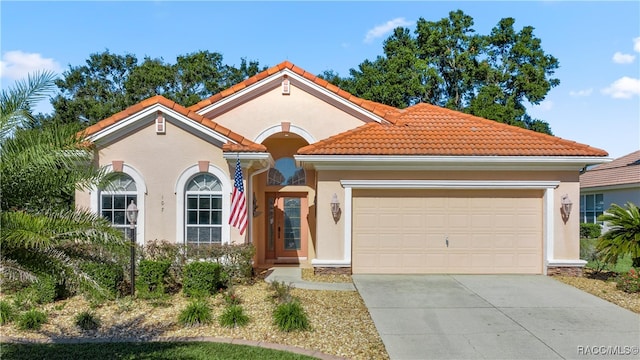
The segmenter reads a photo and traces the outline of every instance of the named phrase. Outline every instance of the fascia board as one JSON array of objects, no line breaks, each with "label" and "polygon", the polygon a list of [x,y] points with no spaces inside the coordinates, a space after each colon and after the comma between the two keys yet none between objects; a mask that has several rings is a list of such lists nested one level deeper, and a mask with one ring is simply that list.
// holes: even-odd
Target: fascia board
[{"label": "fascia board", "polygon": [[312,89],[323,95],[363,116],[379,123],[386,120],[360,107],[338,95],[324,88],[286,68],[267,77],[247,87],[242,89],[227,97],[213,104],[211,104],[197,111],[198,114],[202,115],[237,102],[244,97],[251,97],[251,93],[255,92],[259,92],[266,87],[271,88],[274,81],[279,83],[283,75],[287,75],[291,81],[304,85],[308,89]]},{"label": "fascia board", "polygon": [[225,152],[222,157],[230,164],[235,164],[235,161],[239,159],[242,167],[249,167],[255,162],[259,162],[262,167],[273,166],[274,161],[270,153],[266,152],[267,153],[259,152],[261,153],[251,152]]},{"label": "fascia board", "polygon": [[109,142],[119,137],[123,133],[144,126],[143,119],[160,111],[176,120],[186,128],[190,128],[198,132],[223,144],[228,142],[237,143],[237,142],[193,120],[188,118],[181,114],[160,104],[155,104],[127,118],[117,122],[117,123],[102,130],[88,137],[88,140],[95,142],[100,141]]},{"label": "fascia board", "polygon": [[556,188],[560,183],[560,181],[513,181],[509,180],[505,181],[499,180],[341,180],[340,183],[344,188],[365,189],[541,189]]},{"label": "fascia board", "polygon": [[640,181],[635,183],[631,183],[612,185],[595,186],[587,187],[581,187],[580,192],[583,193],[591,193],[603,191],[626,190],[630,189],[639,188],[640,190]]},{"label": "fascia board", "polygon": [[580,170],[587,164],[609,162],[609,158],[589,157],[537,156],[533,157],[513,156],[392,156],[356,155],[294,155],[295,160],[303,164],[312,166],[318,170],[418,170],[422,169],[439,170],[572,170]]}]

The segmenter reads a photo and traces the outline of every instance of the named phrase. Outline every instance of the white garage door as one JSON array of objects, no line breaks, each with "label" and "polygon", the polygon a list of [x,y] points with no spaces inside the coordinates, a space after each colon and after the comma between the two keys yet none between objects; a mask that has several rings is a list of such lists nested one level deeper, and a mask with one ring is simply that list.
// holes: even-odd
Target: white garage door
[{"label": "white garage door", "polygon": [[353,196],[352,253],[352,273],[448,273],[483,274],[514,273],[542,274],[542,191],[528,190],[354,190]]}]

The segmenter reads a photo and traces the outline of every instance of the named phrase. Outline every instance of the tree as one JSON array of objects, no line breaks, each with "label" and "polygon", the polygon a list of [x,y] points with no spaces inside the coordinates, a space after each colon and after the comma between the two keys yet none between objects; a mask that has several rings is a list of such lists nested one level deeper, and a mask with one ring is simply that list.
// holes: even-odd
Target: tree
[{"label": "tree", "polygon": [[395,29],[393,34],[384,42],[384,56],[378,56],[374,61],[366,60],[356,69],[350,69],[350,78],[341,78],[327,70],[325,79],[362,98],[401,108],[420,102],[425,102],[469,113],[474,115],[541,132],[552,134],[548,123],[538,119],[532,119],[526,112],[525,102],[538,105],[551,89],[559,84],[559,80],[551,77],[558,66],[558,59],[544,53],[540,40],[533,35],[533,27],[527,26],[517,33],[513,27],[515,22],[513,18],[502,19],[489,35],[478,35],[473,28],[474,23],[471,17],[459,10],[450,12],[448,17],[437,21],[430,21],[420,18],[416,23],[415,37],[411,37],[409,30],[401,27]]},{"label": "tree", "polygon": [[55,112],[53,121],[60,123],[72,123],[79,122],[85,125],[89,125],[108,117],[151,96],[162,95],[185,106],[190,106],[261,71],[258,62],[241,59],[240,68],[222,64],[222,54],[206,51],[201,51],[178,56],[175,64],[166,63],[163,59],[145,57],[141,64],[132,54],[121,55],[113,54],[107,50],[101,53],[92,54],[83,66],[71,66],[56,83],[61,93],[51,101]]},{"label": "tree", "polygon": [[109,261],[127,248],[120,232],[112,228],[106,220],[94,214],[70,208],[68,201],[69,192],[78,187],[93,185],[102,177],[101,171],[87,165],[93,158],[93,148],[76,135],[77,126],[54,125],[39,129],[27,129],[33,118],[30,109],[32,103],[41,98],[52,89],[54,75],[49,72],[41,72],[28,77],[27,81],[22,81],[0,94],[0,128],[2,136],[0,140],[0,170],[2,197],[0,219],[3,227],[0,236],[0,284],[8,280],[37,281],[39,276],[48,275],[71,287],[87,287],[100,290],[99,285],[80,269],[82,261]]},{"label": "tree", "polygon": [[598,217],[598,221],[604,221],[610,229],[599,239],[597,247],[606,262],[615,264],[619,258],[630,254],[632,259],[632,267],[640,268],[640,212],[637,206],[628,201],[624,207],[614,204],[603,214]]}]

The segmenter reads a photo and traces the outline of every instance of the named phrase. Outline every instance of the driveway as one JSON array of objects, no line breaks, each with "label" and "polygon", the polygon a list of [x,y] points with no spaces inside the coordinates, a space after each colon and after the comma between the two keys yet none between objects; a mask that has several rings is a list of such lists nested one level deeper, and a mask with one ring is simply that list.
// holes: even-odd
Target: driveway
[{"label": "driveway", "polygon": [[353,275],[353,280],[369,311],[391,359],[616,359],[637,358],[640,341],[640,319],[639,315],[546,276],[526,275]]}]

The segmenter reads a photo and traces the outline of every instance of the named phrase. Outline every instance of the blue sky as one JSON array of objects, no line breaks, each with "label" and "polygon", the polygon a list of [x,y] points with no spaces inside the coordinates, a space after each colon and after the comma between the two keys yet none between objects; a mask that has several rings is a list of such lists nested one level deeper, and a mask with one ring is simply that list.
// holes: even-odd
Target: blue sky
[{"label": "blue sky", "polygon": [[[549,122],[554,135],[607,150],[613,158],[640,149],[640,1],[612,2],[549,1],[509,2],[466,1],[355,2],[212,2],[145,1],[135,2],[109,1],[33,2],[1,1],[0,79],[3,89],[35,69],[51,69],[61,74],[70,66],[83,65],[90,54],[107,50],[117,54],[134,53],[141,61],[145,56],[162,58],[172,64],[177,56],[203,50],[222,53],[225,64],[238,65],[242,57],[270,66],[288,60],[308,71],[318,74],[325,70],[333,70],[343,76],[364,61],[382,54],[382,44],[395,26],[405,26],[413,31],[419,17],[435,22],[459,8],[475,20],[474,30],[485,35],[504,17],[514,17],[516,31],[525,26],[532,26],[545,51],[559,59],[560,67],[555,74],[562,84],[552,89],[542,104],[530,107],[530,115]],[[51,106],[46,102],[37,106],[36,111],[51,112]]]}]

